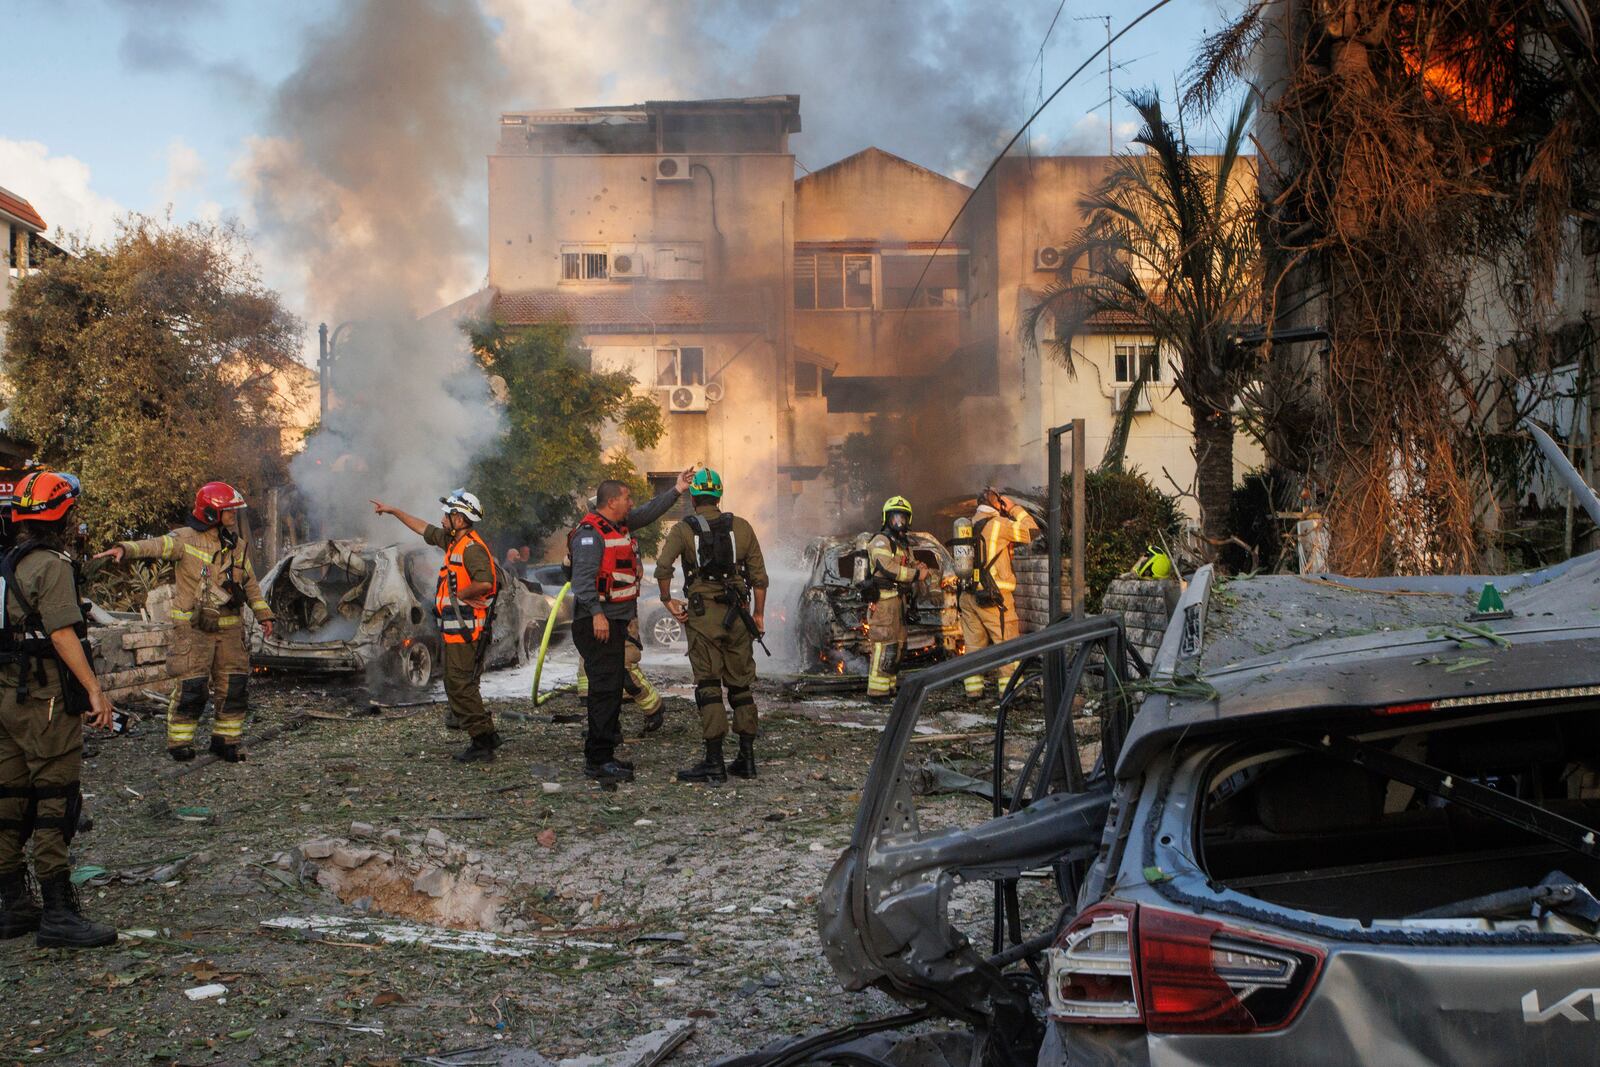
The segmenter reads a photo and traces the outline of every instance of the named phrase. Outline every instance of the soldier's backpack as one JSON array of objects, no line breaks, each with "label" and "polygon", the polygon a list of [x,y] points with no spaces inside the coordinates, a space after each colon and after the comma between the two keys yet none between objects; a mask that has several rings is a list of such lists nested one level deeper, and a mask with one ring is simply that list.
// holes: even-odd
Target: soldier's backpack
[{"label": "soldier's backpack", "polygon": [[698,514],[684,518],[695,537],[695,562],[691,568],[687,553],[684,557],[685,581],[701,580],[715,582],[728,582],[744,577],[738,561],[733,531],[734,515],[724,512],[711,521]]}]

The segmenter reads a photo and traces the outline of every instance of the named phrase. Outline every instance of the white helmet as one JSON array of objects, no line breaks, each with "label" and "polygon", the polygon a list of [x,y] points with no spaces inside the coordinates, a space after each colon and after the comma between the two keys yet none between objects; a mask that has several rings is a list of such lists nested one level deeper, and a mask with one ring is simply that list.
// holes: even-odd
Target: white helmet
[{"label": "white helmet", "polygon": [[481,522],[483,517],[481,505],[477,497],[463,488],[458,488],[450,492],[447,496],[440,498],[444,514],[456,513],[461,515],[473,524]]}]

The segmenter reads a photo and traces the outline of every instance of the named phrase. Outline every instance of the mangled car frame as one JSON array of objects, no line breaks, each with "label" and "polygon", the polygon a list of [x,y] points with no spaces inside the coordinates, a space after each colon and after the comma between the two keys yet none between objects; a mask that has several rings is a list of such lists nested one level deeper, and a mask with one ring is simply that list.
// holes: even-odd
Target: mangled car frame
[{"label": "mangled car frame", "polygon": [[[1061,621],[1040,632],[916,674],[905,681],[864,788],[851,843],[832,871],[818,905],[825,952],[847,988],[873,987],[971,1024],[972,1063],[1103,1064],[1388,1064],[1591,1063],[1600,1059],[1600,900],[1600,553],[1522,576],[1331,580],[1278,575],[1219,584],[1205,567],[1192,578],[1147,679],[1111,617]],[[1010,658],[1026,661],[1017,686],[1041,685],[1052,695],[1029,724],[1014,700],[1002,700],[995,731],[992,798],[968,819],[915,794],[908,744],[929,692]],[[1487,619],[1475,612],[1484,586],[1494,582],[1509,613]],[[759,1063],[800,1062],[779,1050]]]},{"label": "mangled car frame", "polygon": [[[278,620],[272,637],[261,638],[252,660],[265,667],[337,674],[365,674],[371,681],[420,688],[428,686],[442,661],[439,632],[432,605],[441,552],[429,547],[374,546],[360,540],[326,540],[294,546],[265,577],[261,587]],[[496,606],[487,666],[495,667],[524,662],[537,646],[550,601],[504,571]]]},{"label": "mangled car frame", "polygon": [[[866,551],[872,534],[864,533],[849,537],[816,537],[806,546],[802,566],[810,571],[797,608],[803,661],[842,671],[851,660],[863,665],[871,650],[866,633],[866,601],[861,592],[866,576]],[[955,594],[941,587],[941,579],[954,579],[954,562],[947,548],[929,533],[915,532],[909,535],[913,555],[937,576],[917,584],[907,628],[905,656],[909,662],[939,660],[959,650],[960,626]]]}]

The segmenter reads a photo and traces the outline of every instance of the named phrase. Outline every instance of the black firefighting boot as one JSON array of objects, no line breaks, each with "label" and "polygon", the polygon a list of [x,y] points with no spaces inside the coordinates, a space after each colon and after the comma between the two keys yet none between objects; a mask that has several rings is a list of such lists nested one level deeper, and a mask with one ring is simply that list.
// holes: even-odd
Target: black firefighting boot
[{"label": "black firefighting boot", "polygon": [[41,880],[40,885],[43,902],[43,912],[36,936],[37,947],[90,948],[113,944],[117,939],[117,931],[113,926],[92,922],[82,916],[74,887],[67,872],[62,872]]},{"label": "black firefighting boot", "polygon": [[244,762],[246,757],[238,743],[231,743],[214,734],[210,739],[209,752],[220,759],[230,763]]},{"label": "black firefighting boot", "polygon": [[457,761],[463,763],[492,762],[496,759],[495,750],[501,742],[497,732],[491,731],[471,738],[473,742],[452,757]]},{"label": "black firefighting boot", "polygon": [[39,929],[41,913],[28,884],[27,871],[19,867],[16,871],[0,874],[0,940],[8,940]]},{"label": "black firefighting boot", "polygon": [[679,781],[712,784],[719,784],[727,781],[727,771],[724,761],[724,742],[722,737],[705,740],[705,755],[700,763],[690,768],[678,771],[676,776]]},{"label": "black firefighting boot", "polygon": [[745,779],[753,779],[757,777],[756,763],[753,745],[754,735],[740,735],[739,736],[739,750],[737,758],[727,767],[727,774]]},{"label": "black firefighting boot", "polygon": [[168,748],[168,754],[175,762],[190,762],[196,757],[196,751],[192,745],[180,745]]},{"label": "black firefighting boot", "polygon": [[643,720],[642,731],[642,736],[649,735],[660,730],[664,724],[665,711],[664,705],[657,708],[657,710],[651,713]]}]

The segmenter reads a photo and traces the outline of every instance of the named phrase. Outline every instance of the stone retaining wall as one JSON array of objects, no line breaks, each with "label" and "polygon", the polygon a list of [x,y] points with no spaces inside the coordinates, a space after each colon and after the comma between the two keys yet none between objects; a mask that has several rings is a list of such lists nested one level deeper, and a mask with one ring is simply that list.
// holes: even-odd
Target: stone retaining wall
[{"label": "stone retaining wall", "polygon": [[168,689],[167,654],[172,628],[167,622],[127,621],[104,626],[91,627],[89,638],[94,651],[96,672],[108,697],[113,700],[136,695],[149,687],[164,692]]},{"label": "stone retaining wall", "polygon": [[1102,599],[1102,611],[1122,616],[1128,640],[1136,647],[1147,664],[1152,663],[1161,643],[1168,622],[1181,590],[1174,579],[1156,580],[1123,577],[1110,582]]}]

